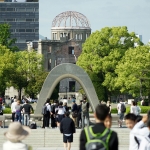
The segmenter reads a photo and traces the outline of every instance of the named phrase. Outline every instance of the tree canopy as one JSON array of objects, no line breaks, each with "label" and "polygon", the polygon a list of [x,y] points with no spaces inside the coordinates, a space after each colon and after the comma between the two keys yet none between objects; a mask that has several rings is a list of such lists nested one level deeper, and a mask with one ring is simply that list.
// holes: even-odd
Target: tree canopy
[{"label": "tree canopy", "polygon": [[119,89],[116,89],[114,85],[117,77],[117,75],[115,71],[117,65],[124,55],[126,51],[130,48],[134,48],[135,43],[139,44],[137,45],[142,45],[142,43],[139,38],[137,38],[134,32],[129,33],[127,27],[123,26],[124,27],[111,27],[113,28],[107,27],[103,28],[99,31],[97,31],[91,34],[89,38],[87,39],[83,45],[81,54],[78,58],[77,65],[81,66],[89,75],[95,87],[98,96],[102,101],[102,99],[107,100],[109,96],[113,93],[114,94]]},{"label": "tree canopy", "polygon": [[143,94],[145,95],[149,95],[150,91],[150,46],[146,45],[142,46],[139,46],[135,48],[131,48],[127,51],[126,52],[124,56],[118,65],[116,69],[116,73],[118,74],[118,78],[116,78],[116,81],[114,85],[115,87],[119,88],[121,92],[128,92],[134,96],[138,96],[142,98],[143,98]]},{"label": "tree canopy", "polygon": [[5,46],[12,51],[18,51],[19,50],[17,46],[15,46],[16,39],[14,37],[13,39],[10,31],[10,25],[8,24],[0,24],[0,44],[4,46]]}]

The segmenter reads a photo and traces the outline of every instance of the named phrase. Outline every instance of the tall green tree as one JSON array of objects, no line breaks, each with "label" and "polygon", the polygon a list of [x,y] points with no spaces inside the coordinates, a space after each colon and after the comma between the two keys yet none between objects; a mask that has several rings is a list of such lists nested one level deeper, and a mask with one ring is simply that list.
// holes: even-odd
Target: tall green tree
[{"label": "tall green tree", "polygon": [[[15,57],[16,57],[14,64],[14,69],[10,71],[9,77],[11,82],[10,84],[15,87],[18,91],[18,95],[19,99],[21,99],[21,95],[22,89],[29,89],[29,87],[27,87],[32,85],[30,84],[36,84],[36,78],[38,78],[43,69],[43,63],[42,65],[43,60],[42,59],[42,55],[37,53],[37,52],[33,50],[31,51],[20,51],[15,53]],[[34,92],[34,89],[33,90]]]},{"label": "tall green tree", "polygon": [[120,89],[121,92],[127,92],[133,95],[133,96],[137,96],[143,98],[143,94],[146,95],[150,95],[150,46],[145,45],[143,46],[139,46],[135,48],[131,48],[127,51],[126,52],[124,56],[118,65],[116,69],[116,73],[118,74],[118,78],[117,78],[115,83],[114,86]]},{"label": "tall green tree", "polygon": [[13,67],[13,63],[15,59],[14,53],[12,52],[5,46],[0,45],[0,95],[4,96],[5,94],[5,90],[8,84],[7,84],[9,80],[9,76],[10,70],[13,70],[14,66]]},{"label": "tall green tree", "polygon": [[134,47],[134,44],[137,43],[138,45],[142,45],[142,43],[139,38],[136,37],[134,32],[130,33],[128,31],[127,27],[123,26],[124,27],[111,27],[113,28],[107,27],[103,28],[99,31],[93,32],[83,45],[82,52],[78,59],[77,64],[78,65],[82,67],[88,73],[92,80],[96,90],[99,99],[107,100],[109,96],[110,96],[117,91],[116,90],[114,86],[117,75],[115,72],[116,67],[124,55],[125,52],[130,48]]},{"label": "tall green tree", "polygon": [[14,51],[18,51],[19,50],[17,46],[15,46],[16,39],[14,37],[13,39],[10,31],[10,25],[8,24],[0,24],[0,44],[7,47],[9,49],[14,52]]}]

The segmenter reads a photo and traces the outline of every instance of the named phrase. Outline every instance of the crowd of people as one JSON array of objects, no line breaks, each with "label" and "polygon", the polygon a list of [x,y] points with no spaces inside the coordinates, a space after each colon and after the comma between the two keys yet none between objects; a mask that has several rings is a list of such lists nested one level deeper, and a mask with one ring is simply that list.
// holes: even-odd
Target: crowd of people
[{"label": "crowd of people", "polygon": [[12,122],[20,122],[22,125],[29,126],[30,122],[30,114],[33,113],[33,107],[30,105],[28,100],[26,98],[23,104],[21,104],[20,100],[18,100],[15,98],[11,105],[12,118]]},{"label": "crowd of people", "polygon": [[[51,125],[51,128],[58,128],[63,135],[64,150],[71,150],[71,144],[73,141],[73,135],[78,128],[82,128],[79,141],[80,141],[79,150],[118,150],[118,145],[119,145],[117,133],[111,129],[112,122],[111,109],[111,104],[109,100],[106,104],[99,104],[96,108],[94,113],[95,123],[96,124],[90,125],[89,116],[89,104],[85,97],[77,106],[75,99],[72,100],[72,105],[71,110],[67,105],[67,103],[59,102],[56,100],[51,104],[49,99],[47,99],[43,106],[42,110],[43,118],[43,124],[42,128],[49,128],[49,125]],[[141,110],[139,106],[133,101],[130,108],[130,113],[125,115],[126,109],[125,103],[121,99],[117,107],[119,118],[118,123],[120,128],[122,127],[123,119],[125,120],[125,123],[128,128],[131,129],[129,139],[129,150],[150,150],[150,112],[146,115],[142,117],[140,114]],[[9,148],[5,145],[9,145],[12,147],[21,146],[23,150],[27,150],[31,147],[21,142],[30,132],[29,128],[21,125],[22,124],[28,126],[30,118],[30,114],[33,110],[32,106],[26,101],[22,106],[18,100],[14,100],[11,107],[12,113],[12,118],[14,122],[10,124],[8,131],[4,134],[8,141],[3,144],[3,149],[6,150]],[[86,121],[86,127],[85,124],[85,119]]]}]

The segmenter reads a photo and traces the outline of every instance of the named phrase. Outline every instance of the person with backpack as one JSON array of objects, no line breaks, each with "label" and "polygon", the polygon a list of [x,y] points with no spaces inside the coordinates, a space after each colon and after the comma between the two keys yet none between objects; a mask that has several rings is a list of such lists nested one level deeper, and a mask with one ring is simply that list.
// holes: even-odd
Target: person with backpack
[{"label": "person with backpack", "polygon": [[82,118],[82,128],[86,127],[85,126],[85,120],[86,118],[87,126],[89,126],[89,104],[86,100],[86,98],[84,98],[84,101],[83,99],[81,110],[83,111],[81,112]]},{"label": "person with backpack", "polygon": [[119,117],[118,122],[119,127],[122,127],[123,117],[124,119],[124,114],[126,111],[126,107],[121,98],[120,101],[120,102],[117,106],[118,113]]},{"label": "person with backpack", "polygon": [[49,99],[47,99],[47,100],[43,106],[42,110],[43,118],[43,124],[42,128],[49,128],[49,123],[51,111],[51,107],[49,103]]},{"label": "person with backpack", "polygon": [[92,150],[92,147],[95,150],[118,150],[118,140],[117,133],[105,127],[104,122],[109,113],[109,109],[105,104],[101,104],[96,107],[94,115],[96,123],[94,126],[88,126],[84,128],[81,132],[80,137],[80,145],[79,150]]}]

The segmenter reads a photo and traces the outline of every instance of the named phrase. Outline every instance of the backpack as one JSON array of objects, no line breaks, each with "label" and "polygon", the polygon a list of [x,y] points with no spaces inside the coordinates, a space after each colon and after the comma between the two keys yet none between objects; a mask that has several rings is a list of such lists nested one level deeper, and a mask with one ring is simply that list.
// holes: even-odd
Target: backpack
[{"label": "backpack", "polygon": [[125,113],[126,112],[126,108],[124,104],[121,104],[121,113]]},{"label": "backpack", "polygon": [[37,126],[35,122],[32,122],[30,125],[30,129],[37,129]]},{"label": "backpack", "polygon": [[82,112],[84,112],[82,113],[87,112],[87,103],[82,103]]},{"label": "backpack", "polygon": [[85,146],[86,150],[107,150],[109,149],[108,142],[109,144],[109,140],[111,136],[112,131],[111,130],[106,128],[103,133],[100,133],[94,134],[91,125],[90,127],[84,128],[86,136],[87,142]]},{"label": "backpack", "polygon": [[47,106],[45,104],[42,109],[42,114],[45,115],[47,114]]},{"label": "backpack", "polygon": [[78,117],[78,113],[76,109],[73,113],[72,111],[72,117],[74,118]]}]

